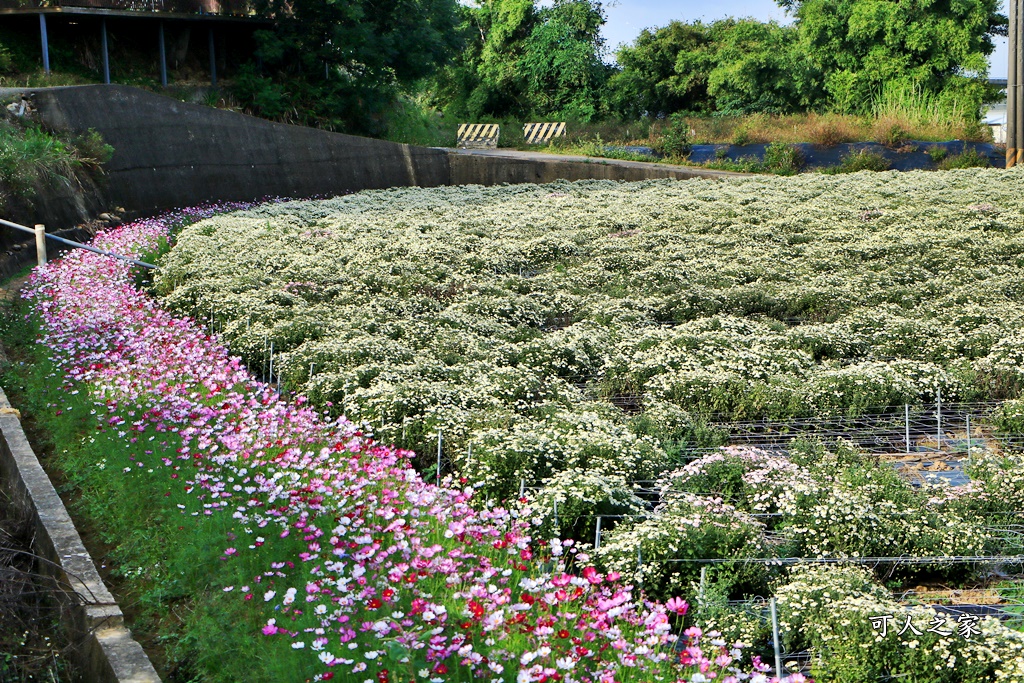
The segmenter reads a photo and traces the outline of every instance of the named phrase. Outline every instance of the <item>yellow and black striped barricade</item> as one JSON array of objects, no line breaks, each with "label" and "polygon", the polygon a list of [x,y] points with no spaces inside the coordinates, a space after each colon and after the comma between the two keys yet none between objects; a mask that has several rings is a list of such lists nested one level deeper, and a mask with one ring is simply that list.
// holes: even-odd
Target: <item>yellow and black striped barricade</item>
[{"label": "yellow and black striped barricade", "polygon": [[457,146],[464,148],[493,148],[497,147],[500,133],[500,128],[498,124],[460,124],[458,129],[457,138]]},{"label": "yellow and black striped barricade", "polygon": [[564,137],[566,134],[566,122],[559,122],[553,123],[549,122],[547,123],[528,123],[524,125],[524,137],[527,144],[547,144],[555,137]]}]

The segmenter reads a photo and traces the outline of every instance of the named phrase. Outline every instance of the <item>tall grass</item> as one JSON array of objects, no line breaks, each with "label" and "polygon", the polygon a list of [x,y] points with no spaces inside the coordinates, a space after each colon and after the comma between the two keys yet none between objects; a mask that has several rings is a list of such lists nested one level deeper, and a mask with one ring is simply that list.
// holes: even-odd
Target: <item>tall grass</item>
[{"label": "tall grass", "polygon": [[872,103],[871,111],[874,118],[875,139],[885,144],[889,131],[900,129],[913,139],[922,140],[958,139],[967,140],[987,139],[985,127],[978,122],[980,105],[969,96],[952,93],[940,94],[925,90],[918,85],[902,82],[889,82],[881,88]]},{"label": "tall grass", "polygon": [[937,94],[923,89],[919,85],[902,82],[889,82],[883,86],[873,101],[871,111],[876,119],[891,119],[929,126],[938,126],[961,123],[968,120],[973,120],[977,118],[976,112],[971,112],[962,100],[954,98],[941,100]]},{"label": "tall grass", "polygon": [[455,147],[457,123],[446,121],[440,112],[416,98],[401,97],[388,112],[386,129],[383,138],[391,141],[433,147]]},{"label": "tall grass", "polygon": [[24,126],[0,121],[0,200],[6,200],[8,194],[28,199],[36,192],[40,184],[59,178],[71,180],[79,170],[96,171],[109,159],[113,151],[93,130],[82,136],[56,135],[33,125]]},{"label": "tall grass", "polygon": [[[971,118],[958,119],[955,114],[963,109],[941,109],[946,112],[940,116],[923,105],[917,113],[909,105],[900,110],[894,97],[889,102],[890,109],[878,108],[884,115],[848,115],[829,113],[809,113],[785,115],[756,114],[741,116],[685,117],[689,140],[693,144],[730,144],[811,143],[827,147],[841,143],[874,141],[885,144],[893,138],[893,131],[899,131],[901,139],[921,141],[944,141],[956,139],[978,142],[990,141],[990,132]],[[566,137],[552,140],[551,151],[575,153],[600,141],[601,145],[624,146],[645,146],[657,149],[670,123],[664,120],[643,119],[638,121],[623,122],[611,121],[583,123],[568,122]],[[501,147],[526,149],[547,149],[543,147],[525,145],[522,136],[522,121],[487,121],[501,124]],[[454,131],[457,123],[438,118],[437,123]]]}]

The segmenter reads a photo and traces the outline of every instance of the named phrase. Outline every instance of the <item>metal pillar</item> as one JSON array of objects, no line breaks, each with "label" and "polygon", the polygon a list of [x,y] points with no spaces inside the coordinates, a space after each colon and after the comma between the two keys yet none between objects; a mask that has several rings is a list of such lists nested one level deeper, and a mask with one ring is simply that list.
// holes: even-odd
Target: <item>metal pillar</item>
[{"label": "metal pillar", "polygon": [[101,46],[102,60],[103,82],[108,85],[111,81],[110,74],[107,25],[105,18],[101,18]]},{"label": "metal pillar", "polygon": [[1010,168],[1020,162],[1021,150],[1021,117],[1023,113],[1021,99],[1022,91],[1020,82],[1024,69],[1022,62],[1024,36],[1021,35],[1021,0],[1008,0],[1009,17],[1008,32],[1008,61],[1006,139],[1006,168]]},{"label": "metal pillar", "polygon": [[1014,117],[1014,126],[1017,131],[1017,157],[1013,164],[1020,164],[1024,159],[1024,117],[1024,86],[1021,82],[1024,77],[1024,0],[1010,0],[1009,4],[1017,10],[1010,24],[1017,36],[1017,48],[1012,53],[1012,58],[1015,62],[1014,71],[1017,75],[1015,81],[1014,98],[1016,102]]},{"label": "metal pillar", "polygon": [[211,86],[216,89],[217,85],[216,70],[216,58],[213,27],[209,31],[208,38],[209,54],[210,66]]},{"label": "metal pillar", "polygon": [[50,74],[50,65],[48,39],[46,19],[46,15],[40,12],[39,19],[40,23],[41,39],[43,66],[45,74]]},{"label": "metal pillar", "polygon": [[781,679],[782,677],[782,662],[779,631],[777,613],[777,603],[776,598],[772,597],[770,603],[770,613],[772,625],[773,639],[773,644],[775,663],[775,677]]},{"label": "metal pillar", "polygon": [[158,37],[159,51],[160,71],[161,85],[165,88],[168,84],[167,73],[166,52],[165,41],[164,22],[160,21],[158,25],[159,26]]}]

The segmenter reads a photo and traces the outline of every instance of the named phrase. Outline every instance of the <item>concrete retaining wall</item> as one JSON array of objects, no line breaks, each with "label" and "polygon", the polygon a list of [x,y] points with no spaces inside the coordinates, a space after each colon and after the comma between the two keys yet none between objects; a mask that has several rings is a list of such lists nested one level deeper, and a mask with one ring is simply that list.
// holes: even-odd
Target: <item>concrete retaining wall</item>
[{"label": "concrete retaining wall", "polygon": [[84,680],[93,683],[159,683],[160,679],[147,656],[125,626],[122,611],[104,584],[65,507],[25,437],[17,412],[12,409],[4,393],[0,389],[0,486],[12,504],[35,520],[36,531],[33,552],[49,562],[41,562],[41,570],[52,574],[65,589],[68,619],[64,622],[75,648],[76,664]]},{"label": "concrete retaining wall", "polygon": [[[296,196],[332,195],[355,190],[409,185],[432,186],[448,184],[448,152],[270,122],[230,111],[187,103],[129,86],[93,85],[30,90],[38,116],[48,125],[78,131],[94,129],[116,150],[107,166],[109,202],[140,214],[216,200],[247,200],[273,196]],[[9,100],[24,90],[9,90],[3,92]]]},{"label": "concrete retaining wall", "polygon": [[613,160],[592,162],[553,155],[501,151],[487,155],[468,154],[452,150],[420,147],[270,122],[234,112],[184,102],[129,86],[91,85],[34,89],[0,89],[0,96],[9,102],[28,93],[39,118],[49,126],[82,132],[94,128],[116,150],[107,167],[107,205],[124,207],[134,215],[218,200],[252,200],[273,196],[308,197],[387,187],[539,182],[586,179],[641,180],[651,178],[722,177],[728,173]]},{"label": "concrete retaining wall", "polygon": [[492,185],[507,183],[546,183],[558,180],[569,180],[602,179],[624,181],[635,181],[663,178],[685,179],[701,177],[708,178],[741,177],[748,174],[743,174],[654,163],[598,159],[531,152],[500,150],[479,151],[475,150],[452,150],[449,157],[450,173],[450,184],[457,185],[471,184]]}]

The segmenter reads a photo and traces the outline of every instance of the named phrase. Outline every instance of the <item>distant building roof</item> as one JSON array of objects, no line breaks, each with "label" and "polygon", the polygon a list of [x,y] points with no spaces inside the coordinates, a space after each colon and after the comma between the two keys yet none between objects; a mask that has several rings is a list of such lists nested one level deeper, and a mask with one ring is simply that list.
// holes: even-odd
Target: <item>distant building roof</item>
[{"label": "distant building roof", "polygon": [[982,121],[985,125],[1005,125],[1007,114],[1005,101],[1004,103],[998,103],[986,106],[983,112]]}]

